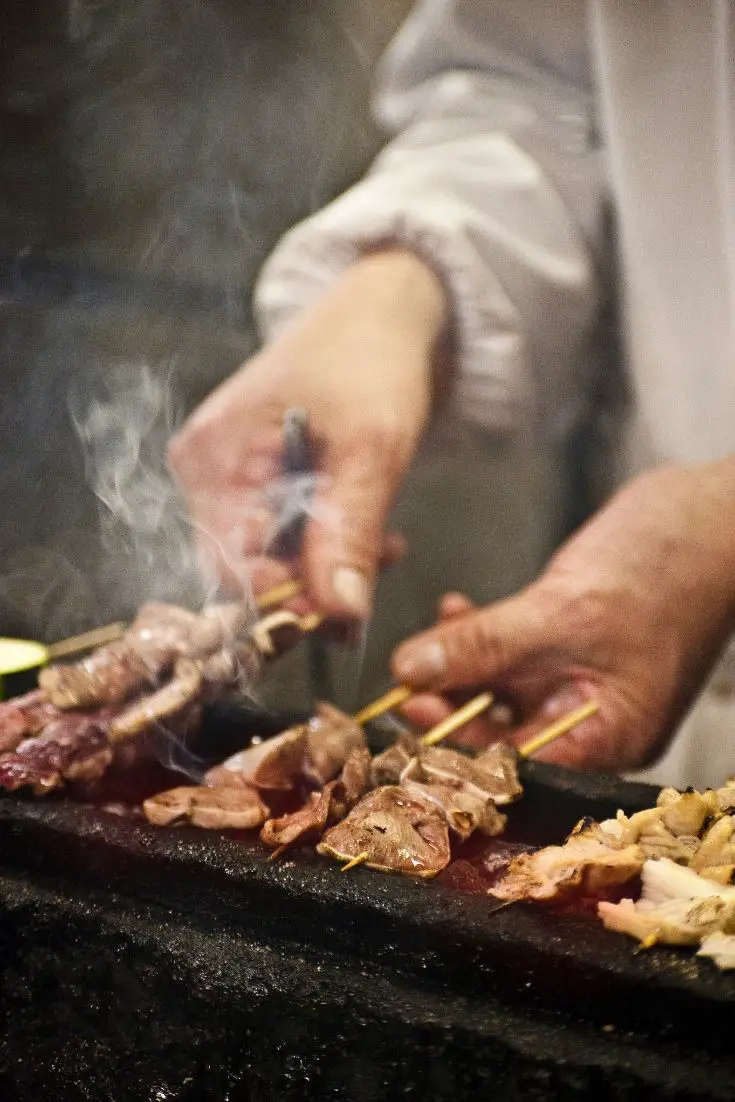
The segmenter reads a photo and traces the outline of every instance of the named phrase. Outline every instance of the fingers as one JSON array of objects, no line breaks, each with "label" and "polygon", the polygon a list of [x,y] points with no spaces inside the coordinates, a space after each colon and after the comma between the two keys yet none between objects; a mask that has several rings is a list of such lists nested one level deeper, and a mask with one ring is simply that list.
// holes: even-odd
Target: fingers
[{"label": "fingers", "polygon": [[581,771],[619,772],[638,768],[649,762],[658,749],[658,743],[655,738],[656,727],[644,716],[639,715],[634,719],[624,706],[602,688],[586,682],[562,686],[549,697],[530,719],[512,732],[512,742],[521,749],[557,722],[582,705],[594,700],[599,704],[598,711],[577,725],[571,730],[532,754],[533,759]]},{"label": "fingers", "polygon": [[456,592],[452,592],[444,595],[440,600],[438,606],[438,620],[441,622],[463,615],[475,608],[473,604],[464,594]]},{"label": "fingers", "polygon": [[318,606],[328,615],[363,620],[370,615],[375,580],[381,549],[395,551],[399,549],[395,541],[385,546],[383,531],[395,484],[384,463],[364,448],[355,453],[344,447],[331,447],[324,458],[325,479],[314,500],[312,517],[306,529],[303,551],[304,568],[310,594]]},{"label": "fingers", "polygon": [[518,596],[487,607],[451,617],[430,630],[407,641],[395,651],[392,666],[395,679],[418,689],[442,690],[479,687],[496,681],[509,671],[516,672],[526,664],[537,661],[549,648],[549,624],[544,599],[531,587]]}]

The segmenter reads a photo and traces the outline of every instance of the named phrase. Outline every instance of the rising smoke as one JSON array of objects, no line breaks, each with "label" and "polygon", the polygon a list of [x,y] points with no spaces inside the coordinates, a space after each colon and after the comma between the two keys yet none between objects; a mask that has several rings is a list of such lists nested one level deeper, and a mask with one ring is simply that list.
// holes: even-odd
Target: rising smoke
[{"label": "rising smoke", "polygon": [[371,63],[406,4],[375,5],[367,0],[262,3],[252,0],[10,0],[4,6],[5,47],[0,60],[0,125],[5,153],[0,166],[0,499],[5,505],[0,541],[0,630],[51,639],[130,614],[152,593],[191,601],[203,596],[188,553],[190,534],[162,461],[164,438],[172,423],[248,356],[254,345],[249,304],[254,275],[280,233],[355,176],[376,145],[366,112]]}]

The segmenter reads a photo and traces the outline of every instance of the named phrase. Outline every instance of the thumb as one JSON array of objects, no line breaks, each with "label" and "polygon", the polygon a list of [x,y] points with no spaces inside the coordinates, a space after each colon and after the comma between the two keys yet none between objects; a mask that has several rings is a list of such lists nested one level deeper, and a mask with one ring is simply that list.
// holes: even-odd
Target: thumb
[{"label": "thumb", "polygon": [[383,533],[386,516],[393,494],[393,479],[364,451],[335,450],[325,456],[322,485],[314,499],[313,514],[304,536],[304,565],[309,592],[316,604],[328,615],[365,619],[370,615],[375,577],[384,542]]},{"label": "thumb", "polygon": [[428,631],[410,639],[398,647],[393,657],[392,669],[398,683],[406,683],[414,688],[441,691],[462,688],[474,688],[494,681],[548,649],[548,617],[534,590],[528,589],[518,596],[447,620]]}]

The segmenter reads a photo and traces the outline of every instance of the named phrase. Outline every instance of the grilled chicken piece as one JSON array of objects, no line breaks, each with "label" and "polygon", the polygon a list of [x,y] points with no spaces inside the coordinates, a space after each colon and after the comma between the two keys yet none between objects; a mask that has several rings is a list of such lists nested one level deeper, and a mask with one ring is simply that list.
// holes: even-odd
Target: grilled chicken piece
[{"label": "grilled chicken piece", "polygon": [[606,927],[636,938],[648,945],[660,942],[669,944],[690,945],[698,943],[702,937],[715,931],[735,933],[735,888],[717,885],[690,869],[682,867],[668,858],[646,861],[642,870],[642,894],[640,900],[625,899],[617,904],[602,902],[598,905],[598,912]]},{"label": "grilled chicken piece", "polygon": [[279,735],[239,752],[206,773],[204,783],[209,786],[248,786],[260,789],[288,791],[292,788],[303,771],[306,746],[306,727],[302,725],[286,731]]},{"label": "grilled chicken piece", "polygon": [[[512,861],[506,874],[489,892],[497,898],[509,901],[532,900],[542,902],[559,901],[575,895],[592,894],[626,882],[638,875],[644,862],[643,852],[637,844],[614,849],[606,840],[601,840],[601,824],[594,824],[572,834],[564,845],[548,847],[529,854],[523,854]],[[614,845],[618,844],[611,834]]]},{"label": "grilled chicken piece", "polygon": [[316,852],[340,861],[347,861],[368,854],[363,862],[367,867],[386,872],[396,872],[413,877],[426,878],[433,877],[448,865],[450,858],[449,834],[446,819],[434,803],[422,795],[409,794],[399,786],[386,786],[371,792],[360,801],[343,821],[327,830]]},{"label": "grilled chicken piece", "polygon": [[437,806],[446,819],[449,828],[460,840],[465,841],[476,830],[490,837],[496,836],[502,833],[506,824],[506,816],[500,813],[491,799],[462,789],[440,784],[423,784],[408,780],[401,787],[410,795],[416,795],[427,799]]},{"label": "grilled chicken piece", "polygon": [[261,831],[261,840],[270,847],[286,847],[298,842],[315,841],[320,838],[328,824],[341,820],[366,791],[370,781],[370,754],[366,747],[358,747],[351,752],[338,780],[328,782],[320,792],[311,794],[306,804],[297,811],[278,818],[266,821]]},{"label": "grilled chicken piece", "polygon": [[704,835],[697,851],[690,863],[690,867],[707,878],[715,879],[722,883],[729,883],[735,866],[735,842],[733,838],[735,831],[735,822],[730,815],[726,815],[713,823]]},{"label": "grilled chicken piece", "polygon": [[698,951],[697,955],[711,959],[720,970],[730,970],[735,969],[735,935],[722,933],[718,931],[708,935],[704,938]]},{"label": "grilled chicken piece", "polygon": [[219,787],[183,786],[166,791],[146,800],[143,805],[144,814],[150,823],[157,826],[168,826],[183,822],[205,829],[250,829],[260,826],[267,818],[268,810],[255,789],[243,787]]},{"label": "grilled chicken piece", "polygon": [[318,703],[316,715],[306,724],[305,772],[307,777],[321,786],[339,774],[352,751],[366,746],[365,734],[361,727],[348,715],[328,703]]},{"label": "grilled chicken piece", "polygon": [[523,793],[518,779],[515,752],[504,744],[496,744],[474,759],[460,751],[437,746],[421,749],[417,766],[410,763],[401,778],[434,783],[454,785],[479,796],[491,798],[496,805],[505,805]]}]

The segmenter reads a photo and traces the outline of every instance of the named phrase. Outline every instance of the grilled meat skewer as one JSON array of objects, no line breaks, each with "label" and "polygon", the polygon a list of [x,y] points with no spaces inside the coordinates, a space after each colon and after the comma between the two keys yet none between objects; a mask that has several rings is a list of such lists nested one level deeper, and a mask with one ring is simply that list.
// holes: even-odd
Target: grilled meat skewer
[{"label": "grilled meat skewer", "polygon": [[[133,684],[128,677],[131,667],[123,664],[121,676],[113,675],[111,647],[103,647],[96,666],[90,658],[88,666],[65,667],[65,684],[103,691],[118,703],[91,712],[63,710],[34,694],[27,706],[4,716],[17,727],[40,721],[43,713],[53,717],[37,736],[18,742],[13,752],[0,755],[0,786],[12,791],[27,785],[40,795],[70,780],[90,780],[102,775],[112,760],[111,744],[139,735],[163,722],[172,727],[191,728],[200,710],[200,702],[261,669],[263,662],[277,657],[302,634],[299,616],[279,610],[257,623],[257,638],[250,637],[216,649],[225,634],[242,622],[242,605],[218,606],[198,618],[184,610],[163,606],[167,616],[163,633],[170,649],[177,630],[184,624],[187,632],[178,635],[177,647],[202,652],[198,657],[186,656],[178,660],[172,682],[131,704],[120,703],[120,686]],[[149,604],[138,619],[136,631],[147,632],[153,610],[162,607]],[[203,630],[195,636],[187,633],[196,619]],[[97,677],[103,669],[110,678]]]}]

